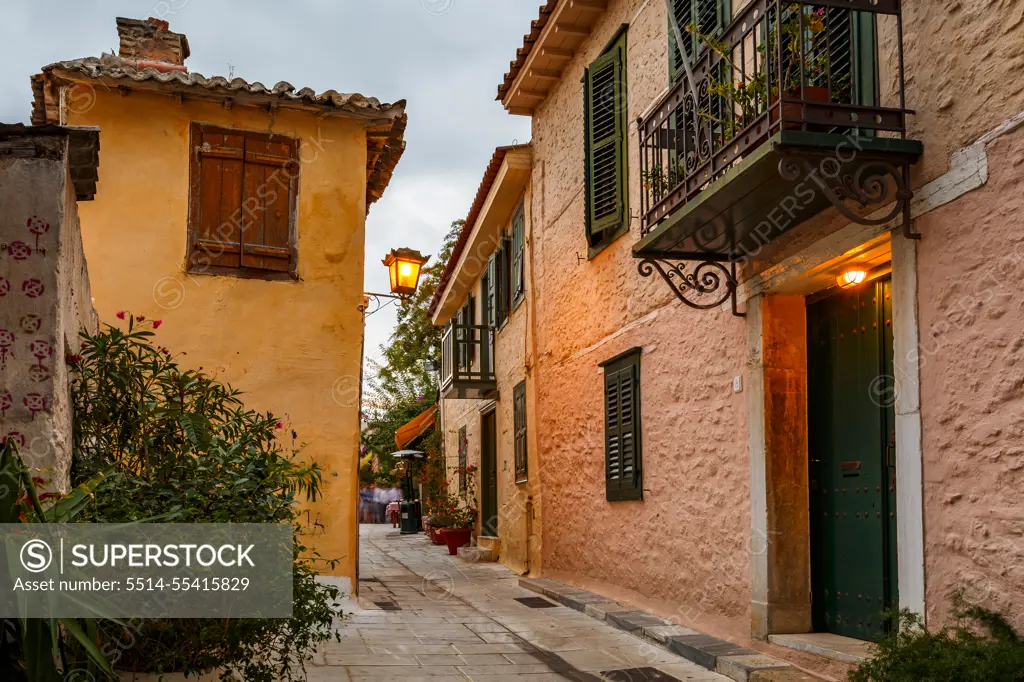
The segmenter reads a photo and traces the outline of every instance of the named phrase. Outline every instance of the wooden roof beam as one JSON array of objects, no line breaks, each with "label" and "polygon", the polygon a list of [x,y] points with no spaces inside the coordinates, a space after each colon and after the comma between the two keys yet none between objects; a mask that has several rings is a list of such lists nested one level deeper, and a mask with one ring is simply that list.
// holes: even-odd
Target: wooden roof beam
[{"label": "wooden roof beam", "polygon": [[607,4],[606,0],[571,0],[569,7],[577,10],[598,12],[607,10]]},{"label": "wooden roof beam", "polygon": [[588,36],[591,32],[591,28],[592,27],[566,23],[567,22],[557,22],[554,28],[556,34],[568,36],[573,36],[582,38]]},{"label": "wooden roof beam", "polygon": [[539,80],[552,81],[558,81],[561,77],[561,72],[557,70],[531,68],[528,72],[528,76]]},{"label": "wooden roof beam", "polygon": [[547,47],[542,47],[540,51],[540,56],[555,59],[559,59],[570,60],[574,57],[575,53],[573,50],[563,48]]}]

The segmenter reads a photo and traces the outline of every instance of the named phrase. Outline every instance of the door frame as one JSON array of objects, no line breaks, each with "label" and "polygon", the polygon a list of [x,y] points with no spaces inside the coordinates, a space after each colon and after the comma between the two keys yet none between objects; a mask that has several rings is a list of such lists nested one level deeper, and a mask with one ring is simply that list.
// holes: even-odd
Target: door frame
[{"label": "door frame", "polygon": [[[498,537],[498,512],[497,459],[497,411],[493,409],[481,414],[481,453],[480,476],[480,528],[479,535],[486,537]],[[493,496],[489,489],[488,482],[492,477],[495,482]],[[493,527],[488,525],[493,518]]]},{"label": "door frame", "polygon": [[[754,637],[765,639],[771,634],[811,633],[809,505],[794,505],[787,502],[808,495],[806,348],[806,296],[816,289],[800,290],[801,285],[820,278],[821,272],[855,258],[869,243],[884,242],[891,244],[894,371],[897,388],[895,411],[897,477],[897,568],[900,606],[926,617],[925,587],[922,456],[919,375],[920,370],[916,241],[871,232],[865,226],[850,224],[774,266],[769,276],[762,276],[756,288],[745,288],[747,315],[747,401],[750,467],[751,523],[751,630]],[[794,338],[803,339],[798,344],[788,343]]]},{"label": "door frame", "polygon": [[[894,352],[891,337],[892,313],[892,270],[881,272],[856,287],[857,291],[833,288],[805,297],[807,311],[808,431],[808,444],[812,446],[812,406],[827,399],[825,393],[815,393],[815,383],[821,391],[823,375],[816,383],[811,376],[814,370],[829,371],[820,366],[820,355],[816,364],[811,361],[817,351],[812,329],[811,309],[815,306],[846,296],[840,307],[843,311],[854,293],[861,301],[872,295],[875,302],[875,328],[879,330],[877,341],[877,364],[871,386],[838,386],[839,391],[877,390],[874,382],[883,377],[882,401],[874,400],[877,425],[874,459],[865,451],[864,471],[875,468],[878,478],[881,522],[877,537],[880,562],[876,568],[879,572],[875,577],[881,579],[885,610],[898,605],[898,573],[895,562],[898,558],[895,520],[892,513],[896,511],[896,493],[888,486],[895,483],[895,460],[891,457],[895,444],[895,404],[887,398],[895,395],[893,362]],[[826,584],[823,537],[824,525],[820,515],[823,503],[812,486],[809,490],[810,501],[812,626],[816,632],[834,632],[832,620],[823,618],[827,591],[837,586]],[[817,454],[822,464],[816,466],[808,450],[809,480],[814,479],[816,468],[819,480],[826,475],[823,452]],[[894,620],[879,618],[883,631],[889,632]],[[834,386],[841,377],[834,375],[823,383]],[[841,482],[833,481],[832,486],[847,486],[845,479]],[[853,424],[856,430],[863,431],[866,424]],[[864,552],[870,551],[870,545],[863,545]],[[833,345],[830,354],[839,350]],[[817,448],[826,444],[819,442]],[[862,469],[860,461],[856,468]]]}]

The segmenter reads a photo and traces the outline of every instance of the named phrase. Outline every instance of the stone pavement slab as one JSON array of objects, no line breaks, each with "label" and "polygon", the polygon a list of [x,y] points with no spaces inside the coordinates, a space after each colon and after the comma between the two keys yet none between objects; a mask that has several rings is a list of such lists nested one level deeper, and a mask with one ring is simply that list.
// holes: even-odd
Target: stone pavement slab
[{"label": "stone pavement slab", "polygon": [[[666,679],[693,682],[722,682],[727,679],[641,638],[643,628],[665,627],[665,622],[588,592],[569,588],[553,581],[533,580],[533,591],[520,585],[520,578],[498,563],[467,563],[449,555],[443,547],[431,545],[423,536],[401,536],[385,526],[362,526],[360,536],[360,609],[339,619],[337,626],[342,642],[324,643],[308,666],[311,682],[344,682],[474,680],[485,682],[538,682],[574,680],[589,682],[635,675],[638,668],[655,670]],[[545,608],[534,608],[517,600],[539,592],[555,603]],[[599,609],[602,621],[583,614],[585,609]],[[616,616],[614,624],[603,618]],[[610,671],[622,671],[603,678]]]}]

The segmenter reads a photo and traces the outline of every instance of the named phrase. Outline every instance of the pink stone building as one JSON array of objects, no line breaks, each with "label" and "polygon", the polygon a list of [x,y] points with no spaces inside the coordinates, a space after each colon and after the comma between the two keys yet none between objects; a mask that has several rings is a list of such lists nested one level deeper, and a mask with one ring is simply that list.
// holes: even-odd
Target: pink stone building
[{"label": "pink stone building", "polygon": [[[532,117],[532,144],[492,161],[435,310],[435,324],[454,322],[444,361],[449,369],[443,409],[449,460],[487,461],[498,477],[490,492],[499,522],[486,529],[510,566],[615,597],[687,625],[824,670],[831,664],[781,649],[786,635],[821,632],[864,641],[885,628],[883,607],[909,607],[937,626],[947,617],[954,589],[1024,627],[1024,417],[1024,314],[1018,285],[1024,270],[1024,234],[1017,225],[1024,196],[1023,2],[847,0],[803,4],[762,0],[548,0],[499,87],[498,99],[511,114]],[[506,252],[519,301],[497,323],[490,317],[489,272],[500,278]],[[528,462],[528,482],[516,484],[515,459]],[[530,499],[506,518],[500,512],[518,496]]]}]

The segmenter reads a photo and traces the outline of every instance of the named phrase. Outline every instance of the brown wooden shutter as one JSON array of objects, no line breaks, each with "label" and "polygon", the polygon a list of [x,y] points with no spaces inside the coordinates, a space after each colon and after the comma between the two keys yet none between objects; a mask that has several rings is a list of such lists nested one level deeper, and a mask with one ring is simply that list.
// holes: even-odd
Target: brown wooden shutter
[{"label": "brown wooden shutter", "polygon": [[604,389],[605,411],[606,497],[609,501],[634,500],[642,499],[642,476],[641,459],[639,370],[640,348],[633,349],[602,364],[605,369],[605,385]]},{"label": "brown wooden shutter", "polygon": [[291,269],[293,250],[290,240],[290,228],[297,166],[294,160],[294,141],[257,139],[247,135],[245,142],[245,166],[242,239],[243,245],[241,263],[243,267],[286,272]]},{"label": "brown wooden shutter", "polygon": [[231,134],[204,130],[199,126],[194,126],[192,139],[195,146],[192,161],[191,210],[195,226],[191,234],[190,265],[199,268],[211,266],[238,267],[240,263],[241,244],[239,215],[243,196],[244,138],[241,133]]}]

